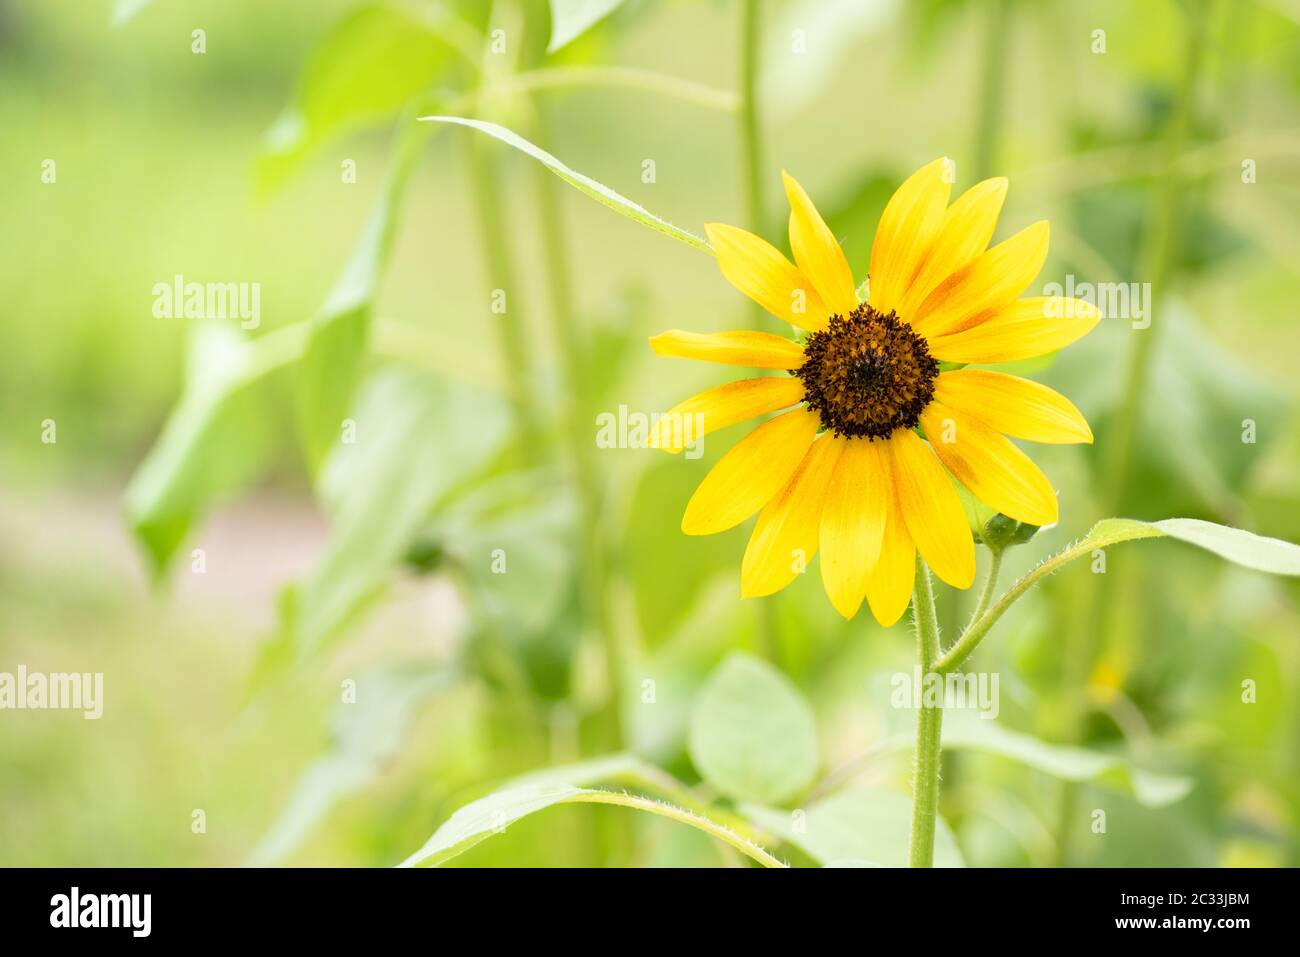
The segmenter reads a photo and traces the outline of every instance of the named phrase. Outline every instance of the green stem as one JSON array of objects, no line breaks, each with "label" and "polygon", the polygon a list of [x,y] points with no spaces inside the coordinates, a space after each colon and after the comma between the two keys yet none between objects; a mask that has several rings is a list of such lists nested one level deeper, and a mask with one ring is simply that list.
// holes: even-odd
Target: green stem
[{"label": "green stem", "polygon": [[742,0],[741,45],[741,83],[739,109],[741,129],[743,171],[747,214],[750,230],[761,235],[763,230],[761,145],[757,95],[757,86],[759,71],[759,44],[761,36],[760,0]]},{"label": "green stem", "polygon": [[990,0],[983,48],[977,107],[977,120],[975,142],[975,180],[983,180],[993,174],[996,157],[996,146],[1000,133],[1007,58],[1006,51],[1006,40],[1009,31],[1008,0]]},{"label": "green stem", "polygon": [[[938,804],[941,752],[942,700],[931,707],[926,705],[922,694],[922,702],[917,714],[916,744],[914,752],[913,807],[911,826],[909,861],[911,867],[931,867],[933,863],[934,841]],[[929,674],[938,658],[940,645],[932,584],[928,568],[918,555],[913,603],[913,613],[917,637],[918,657],[923,678]]]},{"label": "green stem", "polygon": [[482,237],[485,262],[490,288],[505,291],[505,313],[491,316],[498,323],[500,348],[512,383],[511,398],[516,427],[524,457],[534,461],[541,446],[539,429],[531,397],[532,383],[523,325],[518,309],[524,297],[521,287],[517,284],[507,241],[500,197],[501,186],[494,159],[483,144],[473,140],[470,144],[470,171]]},{"label": "green stem", "polygon": [[[1205,33],[1204,0],[1192,0],[1187,5],[1187,33],[1183,68],[1177,101],[1165,137],[1166,167],[1159,181],[1161,188],[1155,200],[1155,210],[1142,273],[1150,279],[1153,300],[1163,297],[1171,274],[1178,235],[1178,221],[1183,198],[1182,160],[1194,105],[1196,86],[1203,59]],[[1128,363],[1122,400],[1108,443],[1110,457],[1106,500],[1108,515],[1117,512],[1129,475],[1142,398],[1149,375],[1159,324],[1152,321],[1150,327],[1139,330]]]},{"label": "green stem", "polygon": [[987,576],[975,609],[969,619],[967,629],[984,615],[992,601],[999,575],[1003,557],[1004,549],[992,549],[991,554],[991,561]]},{"label": "green stem", "polygon": [[584,385],[584,353],[576,325],[565,231],[559,207],[557,184],[546,168],[537,166],[536,185],[544,262],[548,283],[551,316],[566,384],[565,432],[569,439],[580,499],[582,527],[582,592],[589,625],[600,634],[603,645],[608,693],[606,747],[614,751],[623,747],[622,713],[623,653],[612,619],[607,593],[606,554],[601,512],[604,494],[592,457],[593,439],[582,421]]}]

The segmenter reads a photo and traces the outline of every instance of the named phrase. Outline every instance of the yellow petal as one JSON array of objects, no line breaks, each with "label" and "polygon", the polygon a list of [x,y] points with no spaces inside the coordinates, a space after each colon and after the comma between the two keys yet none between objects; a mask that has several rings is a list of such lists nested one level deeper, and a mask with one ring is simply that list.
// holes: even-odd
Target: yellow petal
[{"label": "yellow petal", "polygon": [[1032,461],[1008,439],[981,421],[933,400],[920,415],[921,423],[936,453],[953,475],[981,501],[1016,520],[1040,526],[1054,524],[1058,516],[1057,500],[1050,482]]},{"label": "yellow petal", "polygon": [[828,317],[828,311],[812,284],[797,267],[790,263],[781,252],[761,238],[742,229],[724,224],[706,224],[705,229],[723,275],[739,290],[772,314],[798,327],[813,331],[823,328]]},{"label": "yellow petal", "polygon": [[883,458],[883,443],[868,440],[835,438],[843,447],[828,489],[820,526],[821,574],[825,590],[834,607],[847,619],[852,619],[860,607],[880,550],[886,518],[888,497],[892,495],[887,462]]},{"label": "yellow petal", "polygon": [[688,502],[682,522],[682,532],[692,535],[704,535],[724,531],[742,522],[761,508],[782,489],[798,466],[816,435],[820,420],[818,414],[800,407],[783,414],[761,425],[739,442],[715,464]]},{"label": "yellow petal", "polygon": [[886,442],[893,460],[893,472],[899,506],[910,536],[923,557],[941,580],[954,587],[965,589],[972,584],[975,573],[975,551],[969,523],[960,499],[947,473],[924,442],[912,430],[900,429]]},{"label": "yellow petal", "polygon": [[1000,363],[1035,357],[1061,349],[1087,334],[1096,326],[1101,317],[1098,309],[1085,301],[1058,297],[1026,297],[984,314],[977,323],[959,332],[931,338],[928,343],[933,356],[945,361],[975,363]]},{"label": "yellow petal", "polygon": [[783,170],[782,175],[791,211],[789,222],[789,235],[791,247],[798,267],[816,288],[821,298],[831,312],[847,316],[858,304],[852,271],[839,243],[799,183]]},{"label": "yellow petal", "polygon": [[650,446],[677,453],[706,435],[733,424],[767,413],[787,408],[801,401],[805,392],[802,381],[793,377],[764,377],[733,382],[700,393],[680,403],[661,416],[652,428],[649,440]]},{"label": "yellow petal", "polygon": [[916,549],[908,533],[895,493],[889,496],[889,510],[879,558],[867,587],[867,601],[876,620],[884,627],[890,627],[898,621],[908,606],[915,578]]},{"label": "yellow petal", "polygon": [[918,308],[913,323],[915,330],[927,338],[947,335],[982,321],[981,314],[1012,302],[1022,293],[1039,273],[1048,252],[1049,228],[1047,221],[1039,221],[984,252],[945,280],[930,293]]},{"label": "yellow petal", "polygon": [[842,447],[825,435],[811,445],[799,466],[786,485],[760,512],[742,562],[741,583],[742,597],[759,597],[773,594],[786,586],[811,563],[819,544],[819,529],[827,487]]},{"label": "yellow petal", "polygon": [[718,363],[748,366],[754,368],[788,370],[798,368],[804,361],[803,348],[797,343],[784,337],[758,331],[732,331],[709,334],[701,334],[678,330],[670,330],[650,338],[651,347],[657,355],[700,360]]},{"label": "yellow petal", "polygon": [[969,189],[949,206],[937,236],[920,271],[903,296],[898,307],[899,316],[909,321],[926,297],[943,281],[985,251],[994,231],[1007,192],[1008,182],[1005,176],[982,181]]},{"label": "yellow petal", "polygon": [[936,381],[935,398],[947,405],[981,420],[997,431],[1026,440],[1052,444],[1091,443],[1094,438],[1084,417],[1068,399],[1045,385],[1012,375],[986,370],[964,369],[942,373]]},{"label": "yellow petal", "polygon": [[874,239],[870,262],[870,304],[884,314],[896,308],[919,270],[943,222],[950,190],[946,174],[949,167],[946,158],[940,158],[916,171],[894,193],[882,214]]}]

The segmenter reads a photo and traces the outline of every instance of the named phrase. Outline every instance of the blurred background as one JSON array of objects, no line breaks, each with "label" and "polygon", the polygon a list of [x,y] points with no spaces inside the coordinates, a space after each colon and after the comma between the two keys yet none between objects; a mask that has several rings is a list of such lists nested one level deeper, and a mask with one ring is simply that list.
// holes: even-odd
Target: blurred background
[{"label": "blurred background", "polygon": [[[414,123],[423,112],[484,117],[515,130],[576,169],[694,233],[710,220],[748,225],[786,248],[782,167],[809,189],[863,279],[876,220],[895,185],[940,154],[955,159],[959,190],[990,174],[1011,177],[997,238],[1048,217],[1053,251],[1038,283],[1151,283],[1151,328],[1115,317],[1062,355],[1016,365],[1072,397],[1092,423],[1096,445],[1032,450],[1061,493],[1061,523],[1009,554],[1006,583],[1107,515],[1199,517],[1300,540],[1295,299],[1300,248],[1300,7],[1291,2],[939,0],[607,2],[561,37],[557,2],[139,1],[69,5],[4,0],[0,4],[0,104],[6,240],[0,394],[0,670],[103,672],[104,717],[57,711],[0,713],[0,865],[393,865],[409,855],[457,808],[521,772],[630,748],[712,800],[686,745],[693,706],[718,662],[742,649],[783,671],[813,708],[820,771],[847,785],[907,792],[908,756],[884,748],[905,718],[889,707],[889,676],[912,667],[911,629],[838,619],[813,573],[770,601],[740,602],[737,581],[748,528],[703,540],[679,534],[679,514],[707,468],[746,428],[732,427],[697,461],[595,445],[598,413],[660,410],[727,377],[726,369],[653,358],[645,337],[666,329],[744,329],[756,318],[708,257],[609,212],[517,152],[470,129]],[[1300,865],[1300,587],[1168,542],[1116,548],[1104,579],[1081,561],[1024,598],[980,652],[979,667],[1002,675],[1001,723],[1032,740],[1109,755],[1186,783],[1171,802],[1108,775],[1070,774],[976,749],[946,756],[942,810],[968,865]],[[617,808],[559,806],[473,848],[457,864],[735,864],[707,836]],[[185,280],[260,284],[260,323],[156,318],[154,285]],[[943,591],[942,624],[954,635],[976,596]],[[1094,808],[1107,810],[1107,834],[1089,829]]]}]

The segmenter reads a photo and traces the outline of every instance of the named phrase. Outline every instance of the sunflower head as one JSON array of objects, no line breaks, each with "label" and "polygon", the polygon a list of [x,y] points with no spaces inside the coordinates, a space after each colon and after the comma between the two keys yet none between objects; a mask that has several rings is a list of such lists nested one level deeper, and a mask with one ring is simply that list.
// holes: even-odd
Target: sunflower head
[{"label": "sunflower head", "polygon": [[[1090,303],[1058,297],[1019,298],[1040,270],[1047,252],[1048,224],[1040,221],[989,247],[1008,185],[1001,177],[976,184],[950,203],[950,163],[940,158],[917,171],[900,186],[883,211],[870,254],[869,300],[860,302],[848,258],[800,184],[783,174],[790,206],[789,239],[794,261],[757,235],[718,223],[705,227],[723,275],[741,292],[806,334],[802,339],[750,331],[703,334],[672,330],[650,340],[656,353],[789,373],[731,382],[681,402],[665,418],[699,416],[705,433],[779,411],[735,445],[709,472],[687,505],[681,527],[690,535],[724,531],[759,513],[740,569],[742,596],[768,595],[788,585],[819,552],[821,576],[829,599],[844,617],[853,617],[865,599],[882,625],[894,624],[908,605],[918,552],[941,579],[958,588],[970,587],[975,569],[973,538],[953,480],[996,511],[1025,526],[1051,525],[1057,519],[1057,495],[1044,475],[1010,438],[1048,443],[1091,442],[1088,424],[1068,400],[1045,386],[1005,373],[969,368],[941,369],[940,362],[958,365],[1007,362],[1053,352],[1089,332],[1101,317]],[[672,451],[679,447],[666,438],[655,443]]]}]

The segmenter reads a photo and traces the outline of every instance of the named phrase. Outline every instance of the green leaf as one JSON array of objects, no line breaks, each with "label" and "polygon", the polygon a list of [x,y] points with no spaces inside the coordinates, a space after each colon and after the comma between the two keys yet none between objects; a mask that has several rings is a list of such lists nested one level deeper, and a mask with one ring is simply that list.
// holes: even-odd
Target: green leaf
[{"label": "green leaf", "polygon": [[551,154],[519,136],[510,130],[493,123],[453,116],[423,116],[422,121],[458,124],[478,130],[511,146],[537,160],[562,179],[596,201],[637,222],[696,248],[711,252],[711,248],[703,238],[657,217],[638,204],[594,180],[568,167]]},{"label": "green leaf", "polygon": [[311,764],[300,777],[286,805],[249,856],[248,866],[270,866],[291,852],[317,827],[340,800],[369,786],[399,754],[410,727],[423,705],[450,686],[456,675],[443,666],[385,666],[357,678],[355,701],[336,704],[331,722],[332,745],[328,752]]},{"label": "green leaf", "polygon": [[766,866],[784,866],[752,841],[721,824],[697,813],[643,796],[590,788],[596,783],[649,775],[667,777],[631,755],[616,755],[586,763],[544,770],[514,780],[499,790],[456,811],[432,836],[422,848],[403,862],[402,867],[437,865],[455,857],[522,818],[558,804],[569,803],[593,803],[618,805],[648,812],[694,827],[737,849]]},{"label": "green leaf", "polygon": [[551,24],[551,35],[547,50],[548,54],[556,52],[578,37],[622,4],[624,0],[550,0]]},{"label": "green leaf", "polygon": [[705,780],[723,794],[736,799],[775,804],[797,796],[812,780],[818,766],[817,743],[813,714],[807,702],[789,680],[769,664],[747,654],[733,653],[720,665],[702,691],[695,707],[689,734],[689,751],[694,765]]},{"label": "green leaf", "polygon": [[[874,790],[842,791],[804,808],[793,811],[753,804],[743,804],[740,811],[755,824],[801,850],[817,862],[830,866],[908,867],[911,823],[911,801],[906,795],[892,791]],[[936,819],[934,862],[935,867],[963,867],[964,863],[953,833],[942,819]]]},{"label": "green leaf", "polygon": [[1137,768],[1126,757],[1078,747],[1051,744],[1033,736],[1009,729],[994,720],[984,718],[970,711],[950,709],[945,715],[943,731],[943,748],[978,751],[1007,758],[1064,781],[1099,783],[1133,795],[1138,802],[1148,807],[1162,807],[1180,800],[1190,792],[1193,782],[1187,777],[1145,771]]},{"label": "green leaf", "polygon": [[191,341],[184,391],[152,449],[132,477],[125,492],[125,506],[131,526],[150,557],[156,575],[163,572],[200,515],[212,505],[242,489],[264,464],[269,438],[266,412],[270,399],[266,386],[268,376],[297,357],[304,330],[303,324],[287,327],[250,342],[229,325],[205,324],[198,327]]},{"label": "green leaf", "polygon": [[1151,524],[1162,533],[1212,552],[1233,563],[1256,570],[1281,575],[1300,576],[1300,546],[1280,539],[1260,536],[1244,530],[1195,519],[1182,518],[1158,521]]},{"label": "green leaf", "polygon": [[360,6],[332,25],[312,52],[301,75],[293,101],[268,132],[257,167],[257,179],[263,192],[280,186],[310,152],[333,137],[377,120],[386,120],[420,94],[431,89],[459,54],[464,57],[477,46],[472,30],[443,8],[436,7],[426,12],[394,3],[374,2]]},{"label": "green leaf", "polygon": [[426,137],[408,131],[399,137],[393,165],[385,186],[343,272],[319,313],[310,321],[307,344],[298,367],[298,413],[307,459],[313,471],[317,471],[330,449],[338,442],[342,423],[350,407],[367,352],[372,309],[380,276],[386,263],[405,186]]},{"label": "green leaf", "polygon": [[450,501],[429,530],[457,567],[466,586],[474,628],[491,632],[522,661],[534,689],[545,698],[561,698],[571,691],[571,675],[581,634],[576,605],[577,503],[571,484],[539,472],[508,474],[477,483],[470,493]]},{"label": "green leaf", "polygon": [[377,373],[364,388],[356,418],[355,442],[337,445],[322,474],[322,493],[335,513],[325,553],[301,586],[296,609],[299,653],[316,651],[388,579],[441,497],[496,455],[507,433],[508,414],[499,399],[489,394],[456,389],[409,370],[394,368]]}]

